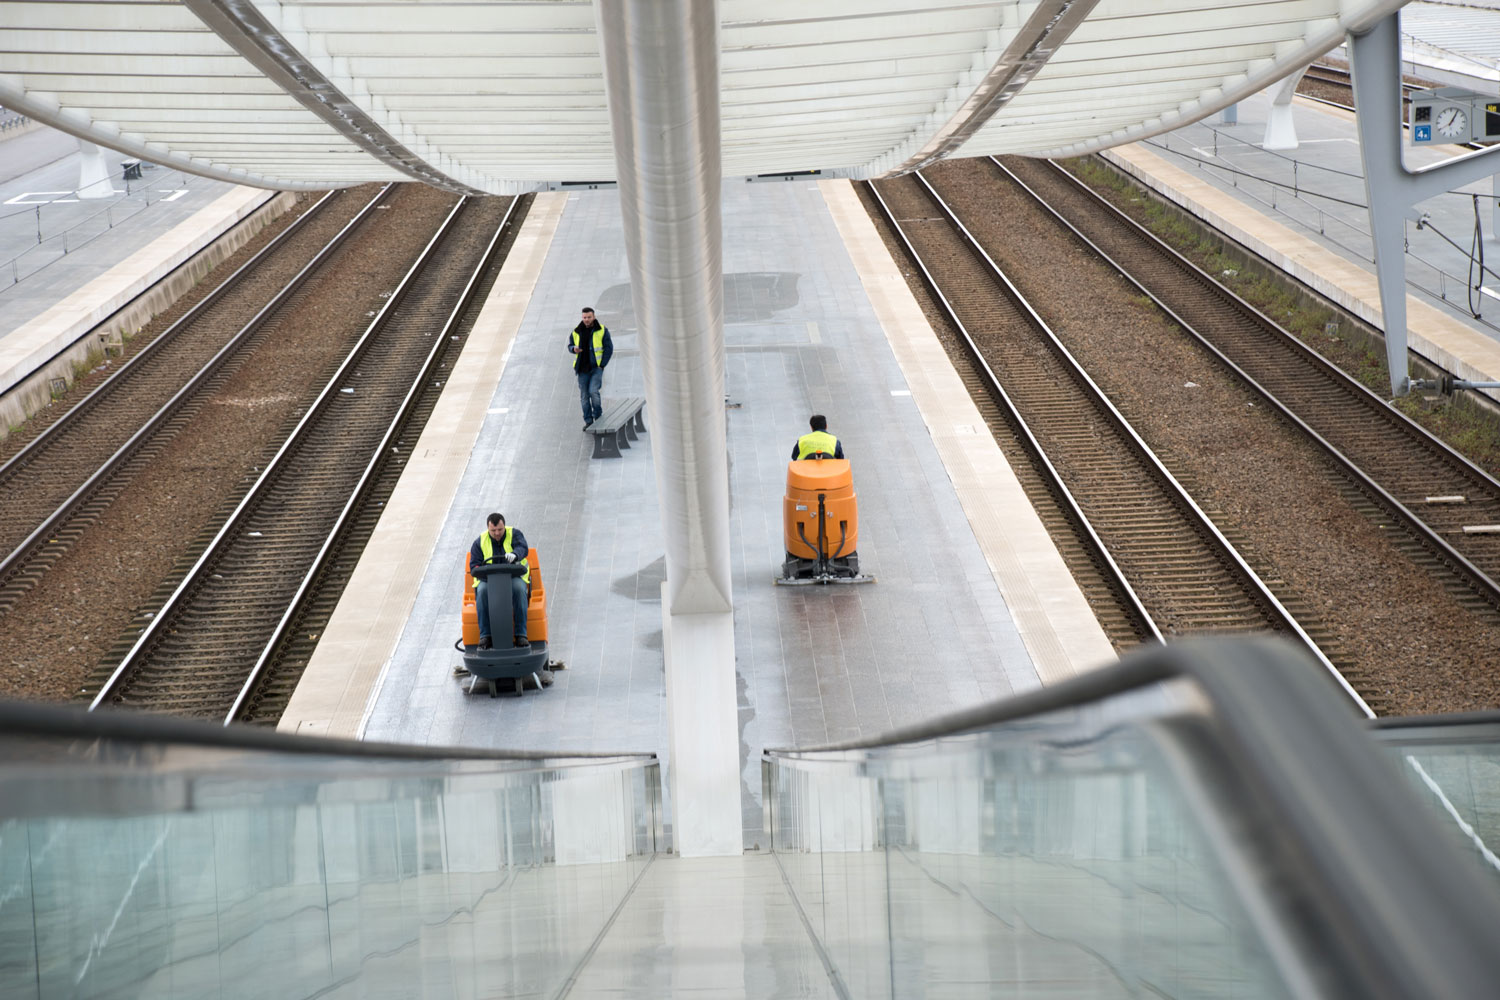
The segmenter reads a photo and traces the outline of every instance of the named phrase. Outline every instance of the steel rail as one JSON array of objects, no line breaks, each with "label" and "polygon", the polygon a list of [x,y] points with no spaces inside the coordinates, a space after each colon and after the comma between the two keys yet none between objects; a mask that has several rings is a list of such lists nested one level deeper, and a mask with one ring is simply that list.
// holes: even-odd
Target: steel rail
[{"label": "steel rail", "polygon": [[262,650],[223,722],[227,726],[236,721],[253,695],[292,622],[300,612],[305,599],[336,548],[337,540],[364,500],[370,486],[375,480],[388,449],[418,403],[425,385],[447,347],[447,341],[470,306],[476,288],[491,265],[495,254],[514,217],[522,198],[515,196],[468,280],[448,318],[435,338],[433,346],[381,440],[373,450],[369,461],[281,618]]},{"label": "steel rail", "polygon": [[387,184],[337,235],[185,384],[50,515],[0,562],[0,582],[7,580],[38,545],[69,517],[175,413],[290,297],[326,260],[394,188]]},{"label": "steel rail", "polygon": [[[989,160],[1039,205],[1190,335],[1323,450],[1331,459],[1442,558],[1452,564],[1458,575],[1496,606],[1500,608],[1500,584],[1451,546],[1441,535],[1250,374],[1130,272],[1126,266],[1099,247],[1035,191],[992,156]],[[1231,290],[1214,281],[1197,266],[1054,163],[1048,162],[1052,170],[1099,208],[1123,223],[1153,249],[1198,279],[1201,285],[1218,295],[1314,367],[1377,409],[1386,419],[1457,464],[1500,494],[1500,482],[1369,390]]]},{"label": "steel rail", "polygon": [[1012,423],[1019,431],[1020,443],[1042,469],[1050,487],[1062,498],[1066,509],[1079,526],[1083,542],[1098,561],[1108,568],[1113,583],[1126,597],[1127,610],[1137,618],[1150,640],[1165,642],[1163,635],[1050,459],[1016,405],[1004,388],[957,312],[896,219],[895,215],[873,182],[864,182],[884,213],[887,222],[921,272],[924,280],[962,339],[977,370],[993,396],[999,400]]},{"label": "steel rail", "polygon": [[1270,611],[1271,616],[1329,670],[1334,669],[1326,656],[1260,577],[1150,448],[1000,268],[993,259],[926,179],[919,173],[913,175],[923,186],[954,228],[962,235],[969,248],[982,260],[1006,296],[1051,346],[1055,355],[1119,432],[1135,449],[1191,521],[1249,585],[1250,590]]},{"label": "steel rail", "polygon": [[121,380],[131,374],[163,346],[169,343],[204,312],[231,290],[265,258],[278,249],[325,207],[341,191],[330,191],[209,293],[136,354],[125,362],[40,434],[9,459],[0,464],[0,484],[11,477],[29,460],[35,451],[50,444],[55,437],[122,384]]},{"label": "steel rail", "polygon": [[400,303],[469,199],[460,198],[401,281],[292,431],[172,593],[154,615],[90,703],[89,710],[94,711],[115,698],[124,680],[151,645],[166,622],[179,607],[200,576],[224,547],[241,520],[273,483],[282,466],[301,443],[331,399],[338,395],[340,384]]},{"label": "steel rail", "polygon": [[1150,466],[1171,489],[1207,533],[1274,611],[1286,629],[1298,638],[1315,657],[1332,669],[1332,665],[1317,645],[1202,509],[1097,384],[985,250],[921,173],[915,175],[975,252],[979,254],[1000,282],[1006,293],[1023,311],[1037,330],[1043,333],[1065,365],[1087,388],[1093,399],[1109,416],[1116,426],[1147,460]]}]

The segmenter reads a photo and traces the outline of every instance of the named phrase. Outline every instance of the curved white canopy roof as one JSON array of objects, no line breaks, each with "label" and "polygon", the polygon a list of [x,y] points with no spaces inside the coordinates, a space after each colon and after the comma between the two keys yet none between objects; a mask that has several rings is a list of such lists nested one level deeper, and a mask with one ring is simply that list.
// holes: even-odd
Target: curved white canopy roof
[{"label": "curved white canopy roof", "polygon": [[[613,180],[615,169],[595,10],[590,2],[548,2],[161,0],[20,1],[0,4],[0,103],[103,145],[202,174],[277,188],[324,187],[374,180],[422,179],[451,189],[507,193],[550,181]],[[1137,139],[1200,118],[1275,81],[1401,5],[1398,0],[951,0],[721,0],[722,171],[729,176],[814,168],[865,176],[906,169],[942,156],[1009,153],[1072,155]]]}]

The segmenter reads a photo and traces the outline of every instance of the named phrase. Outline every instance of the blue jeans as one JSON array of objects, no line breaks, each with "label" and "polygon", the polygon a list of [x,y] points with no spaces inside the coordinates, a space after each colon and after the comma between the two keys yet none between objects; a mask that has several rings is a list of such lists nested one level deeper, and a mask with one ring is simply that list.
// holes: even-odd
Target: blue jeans
[{"label": "blue jeans", "polygon": [[584,422],[591,423],[602,415],[601,391],[602,387],[603,371],[597,367],[587,373],[576,373]]},{"label": "blue jeans", "polygon": [[[526,615],[528,596],[528,585],[519,576],[511,577],[512,601],[512,608],[514,624],[514,639],[524,641],[527,637],[527,622]],[[486,638],[492,638],[488,604],[488,579],[480,581],[476,589],[476,605],[481,641]]]}]

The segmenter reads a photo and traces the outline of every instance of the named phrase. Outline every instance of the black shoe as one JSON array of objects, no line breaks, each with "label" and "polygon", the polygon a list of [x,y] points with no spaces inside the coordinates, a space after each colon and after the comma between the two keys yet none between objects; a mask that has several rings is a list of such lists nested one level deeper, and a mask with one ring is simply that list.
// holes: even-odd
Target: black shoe
[{"label": "black shoe", "polygon": [[591,420],[586,422],[583,426],[582,430],[586,432],[591,428],[593,421]]},{"label": "black shoe", "polygon": [[526,639],[522,638],[515,638],[512,645],[516,648],[530,649],[530,644]]},{"label": "black shoe", "polygon": [[481,637],[479,644],[477,648],[481,650],[487,650],[492,648],[492,641],[490,637]]}]

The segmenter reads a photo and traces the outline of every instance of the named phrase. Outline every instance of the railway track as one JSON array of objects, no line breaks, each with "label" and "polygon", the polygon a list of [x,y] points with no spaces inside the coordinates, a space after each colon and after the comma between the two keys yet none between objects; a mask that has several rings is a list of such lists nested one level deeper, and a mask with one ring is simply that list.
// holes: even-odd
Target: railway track
[{"label": "railway track", "polygon": [[1013,183],[1150,298],[1185,331],[1308,435],[1342,470],[1371,513],[1405,528],[1407,554],[1428,572],[1444,580],[1461,604],[1476,614],[1500,614],[1500,537],[1467,529],[1500,525],[1500,483],[1331,363],[1059,167],[1046,161],[991,161],[998,181]]},{"label": "railway track", "polygon": [[454,329],[474,301],[478,279],[491,262],[515,202],[498,199],[461,200],[273,458],[158,609],[143,620],[141,629],[116,645],[115,665],[92,693],[91,708],[119,705],[226,720],[243,710],[254,714],[258,694],[246,687],[267,680],[266,667],[336,549],[337,537],[357,518],[360,494],[376,480],[424,391],[439,381]]},{"label": "railway track", "polygon": [[487,253],[491,263],[475,272],[473,289],[463,296],[447,335],[440,337],[441,348],[422,381],[423,391],[410,395],[353,493],[351,500],[303,582],[272,637],[263,646],[257,662],[225,721],[274,726],[280,719],[336,607],[383,510],[385,501],[395,489],[418,436],[428,420],[476,319],[525,220],[531,198],[515,198],[496,236],[497,246]]},{"label": "railway track", "polygon": [[1072,542],[1070,565],[1116,644],[1201,633],[1274,632],[1286,634],[1313,651],[1354,699],[1359,700],[1327,657],[1339,655],[1335,643],[1310,637],[1121,415],[926,180],[918,174],[873,183],[869,189],[960,336],[971,365],[961,373],[993,431],[1019,434],[1040,457],[1033,461],[1053,497],[1062,496]]},{"label": "railway track", "polygon": [[[1298,95],[1350,112],[1355,111],[1351,72],[1347,69],[1316,63],[1308,67],[1298,85]],[[1422,85],[1402,80],[1403,108],[1408,104],[1411,92],[1422,89]],[[1303,83],[1308,84],[1304,90]]]},{"label": "railway track", "polygon": [[4,614],[83,536],[130,480],[132,473],[150,460],[168,438],[189,421],[210,385],[231,371],[244,352],[266,334],[304,286],[387,197],[388,187],[361,205],[347,191],[328,194],[199,303],[0,467],[0,590],[0,614]]}]

